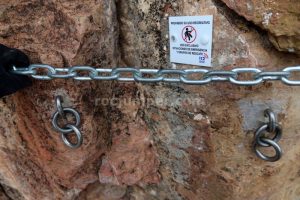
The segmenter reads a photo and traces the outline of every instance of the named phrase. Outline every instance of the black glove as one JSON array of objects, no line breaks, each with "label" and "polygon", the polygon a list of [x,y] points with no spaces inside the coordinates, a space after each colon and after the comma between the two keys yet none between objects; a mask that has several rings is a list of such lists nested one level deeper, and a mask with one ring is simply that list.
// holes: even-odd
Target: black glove
[{"label": "black glove", "polygon": [[19,90],[32,85],[32,82],[30,78],[26,76],[21,75],[17,75],[10,72],[10,71],[14,65],[17,68],[25,68],[29,66],[30,62],[28,56],[21,51],[17,49],[10,48],[0,44],[0,98],[7,95],[14,93]]}]

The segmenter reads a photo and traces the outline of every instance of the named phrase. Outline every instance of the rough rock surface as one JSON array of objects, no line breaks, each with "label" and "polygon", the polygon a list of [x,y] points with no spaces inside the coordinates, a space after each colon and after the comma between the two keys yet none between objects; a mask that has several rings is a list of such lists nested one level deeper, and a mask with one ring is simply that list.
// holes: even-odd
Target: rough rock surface
[{"label": "rough rock surface", "polygon": [[[44,82],[35,81],[33,87],[15,95],[0,100],[1,114],[1,122],[0,126],[1,138],[0,165],[1,183],[7,187],[12,188],[20,198],[10,197],[14,199],[71,199],[75,196],[89,184],[98,180],[97,172],[101,162],[101,158],[108,149],[110,143],[109,106],[94,106],[96,99],[100,97],[110,97],[111,83],[101,83],[95,82],[83,83],[61,80],[58,81]],[[69,1],[5,1],[0,2],[1,17],[0,33],[1,43],[22,49],[30,55],[33,63],[48,63],[55,66],[66,67],[73,65],[90,65],[111,67],[116,65],[118,56],[117,43],[118,32],[115,6],[114,2],[108,1]],[[67,106],[75,107],[84,117],[81,130],[84,134],[84,143],[81,149],[71,150],[64,146],[58,133],[51,128],[51,116],[55,110],[54,97],[59,94],[63,96]]]},{"label": "rough rock surface", "polygon": [[300,28],[300,4],[299,0],[279,1],[270,0],[266,1],[256,0],[221,0],[224,2],[232,9],[240,15],[244,17],[248,20],[254,22],[255,24],[268,31],[270,40],[275,46],[278,49],[282,51],[294,52],[300,55]]},{"label": "rough rock surface", "polygon": [[[298,123],[300,119],[299,88],[286,86],[280,83],[268,83],[253,87],[239,87],[224,83],[201,86],[190,86],[174,84],[151,84],[147,85],[109,82],[78,82],[70,80],[57,80],[48,82],[35,81],[33,87],[0,100],[0,197],[4,199],[78,199],[82,200],[153,199],[210,199],[273,199],[298,199],[300,178],[299,173],[300,165],[297,161],[300,155],[298,144],[300,140]],[[33,63],[45,63],[61,67],[68,67],[74,65],[89,65],[106,68],[118,66],[134,66],[146,68],[191,68],[192,66],[170,64],[168,54],[168,15],[214,15],[214,34],[213,63],[214,69],[229,69],[236,66],[255,67],[266,70],[279,70],[286,66],[299,65],[300,59],[297,55],[279,51],[269,42],[267,34],[252,23],[239,16],[220,1],[212,0],[195,1],[191,0],[146,1],[124,0],[113,1],[101,0],[73,1],[5,0],[0,3],[0,42],[23,50],[29,54]],[[284,129],[284,135],[280,144],[284,150],[284,157],[278,163],[266,163],[256,158],[251,149],[253,131],[257,126],[259,121],[264,119],[262,113],[268,106],[275,110]],[[59,94],[63,96],[67,105],[79,109],[83,120],[81,127],[84,137],[84,143],[79,150],[71,150],[64,146],[58,134],[52,129],[50,121],[52,113],[55,111],[54,96]],[[285,35],[299,37],[299,25],[294,29],[288,29]],[[292,8],[295,2],[281,0],[278,4]],[[270,34],[277,36],[272,30],[277,30],[277,23],[270,25]],[[299,48],[299,43],[293,43],[296,52]]]}]

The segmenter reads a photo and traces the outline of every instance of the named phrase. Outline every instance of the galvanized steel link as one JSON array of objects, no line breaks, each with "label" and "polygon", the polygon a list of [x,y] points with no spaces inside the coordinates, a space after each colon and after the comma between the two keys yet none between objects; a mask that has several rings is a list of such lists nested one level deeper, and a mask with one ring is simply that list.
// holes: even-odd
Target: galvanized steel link
[{"label": "galvanized steel link", "polygon": [[[157,83],[156,82],[178,83],[182,83],[194,85],[202,85],[214,82],[229,82],[233,84],[244,86],[250,86],[260,84],[266,81],[281,81],[288,85],[300,85],[300,79],[291,80],[291,75],[296,72],[300,72],[300,66],[288,67],[280,71],[269,71],[265,72],[256,68],[237,68],[230,70],[214,70],[210,71],[205,69],[152,69],[126,68],[117,68],[109,69],[95,68],[88,66],[75,66],[68,68],[56,68],[48,65],[40,64],[34,64],[26,68],[13,68],[12,72],[21,75],[28,75],[35,79],[41,80],[64,79],[72,79],[80,81],[102,80],[103,81],[112,80],[128,82]],[[251,77],[246,80],[240,78],[244,76]]]}]

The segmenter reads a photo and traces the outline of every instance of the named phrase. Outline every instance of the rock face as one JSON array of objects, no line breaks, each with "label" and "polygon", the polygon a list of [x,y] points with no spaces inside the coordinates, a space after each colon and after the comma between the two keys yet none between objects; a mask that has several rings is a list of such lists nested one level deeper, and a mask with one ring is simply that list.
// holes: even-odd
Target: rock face
[{"label": "rock face", "polygon": [[[297,111],[299,107],[299,87],[289,87],[277,82],[268,83],[253,87],[239,87],[224,83],[201,86],[190,86],[175,84],[154,84],[146,85],[131,83],[61,80],[35,81],[32,87],[0,100],[0,184],[0,197],[4,199],[78,199],[82,200],[99,199],[191,199],[235,199],[295,199],[299,197],[300,165],[297,161],[299,156],[298,137],[300,116]],[[191,15],[214,15],[213,69],[230,69],[235,66],[255,67],[265,70],[279,70],[287,66],[299,65],[300,59],[296,54],[277,50],[299,52],[299,12],[299,2],[295,1],[243,1],[223,1],[227,4],[214,0],[145,1],[123,0],[114,1],[100,0],[75,1],[5,0],[0,3],[0,42],[9,46],[22,49],[29,55],[33,63],[43,63],[65,68],[75,65],[88,65],[104,68],[112,68],[118,66],[135,66],[143,68],[171,68],[186,69],[194,66],[170,65],[168,51],[168,16]],[[284,150],[284,156],[278,163],[267,163],[257,159],[252,150],[253,132],[263,118],[263,110],[270,107],[275,111],[284,129],[284,135],[280,144]],[[51,126],[51,116],[55,110],[54,99],[55,95],[62,95],[66,106],[70,106],[80,111],[82,118],[81,130],[84,137],[82,148],[75,150],[68,149]],[[268,34],[260,28],[267,29]],[[292,24],[280,23],[287,21]]]},{"label": "rock face", "polygon": [[300,4],[298,0],[282,1],[275,1],[245,0],[222,0],[229,7],[248,20],[254,22],[255,24],[268,31],[270,40],[278,50],[284,51],[293,52],[300,54],[300,48],[299,50],[300,42],[300,29],[299,31],[300,23],[299,16]]},{"label": "rock face", "polygon": [[[98,180],[97,173],[101,162],[101,158],[108,149],[110,142],[110,123],[108,106],[94,106],[98,97],[111,97],[111,83],[102,83],[92,82],[83,84],[77,82],[60,80],[42,83],[37,81],[32,88],[7,98],[1,99],[1,123],[0,127],[1,135],[1,149],[0,153],[1,161],[0,173],[4,191],[15,191],[8,194],[12,199],[70,199],[75,196],[89,184]],[[78,1],[64,1],[63,3],[54,1],[2,1],[0,5],[1,15],[1,43],[22,49],[29,54],[33,63],[48,63],[55,66],[64,67],[77,64],[82,65],[86,64],[90,65],[111,67],[116,65],[118,56],[117,45],[117,39],[118,33],[115,3],[108,1],[86,1],[82,3]],[[58,94],[62,95],[67,106],[76,108],[80,113],[85,115],[81,126],[84,133],[84,144],[81,149],[73,151],[67,148],[63,144],[58,133],[51,128],[51,116],[55,110],[54,97]]]}]

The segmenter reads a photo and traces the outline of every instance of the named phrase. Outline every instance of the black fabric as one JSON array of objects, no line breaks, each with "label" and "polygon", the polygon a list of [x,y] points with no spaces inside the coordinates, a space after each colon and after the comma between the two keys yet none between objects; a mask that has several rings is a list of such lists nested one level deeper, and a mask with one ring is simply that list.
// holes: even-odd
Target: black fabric
[{"label": "black fabric", "polygon": [[4,96],[12,94],[19,90],[20,90],[26,87],[31,86],[32,82],[30,78],[28,76],[18,75],[11,73],[10,72],[10,71],[14,65],[17,69],[18,68],[28,67],[30,63],[28,56],[20,50],[7,47],[1,44],[0,45],[0,98]]}]

